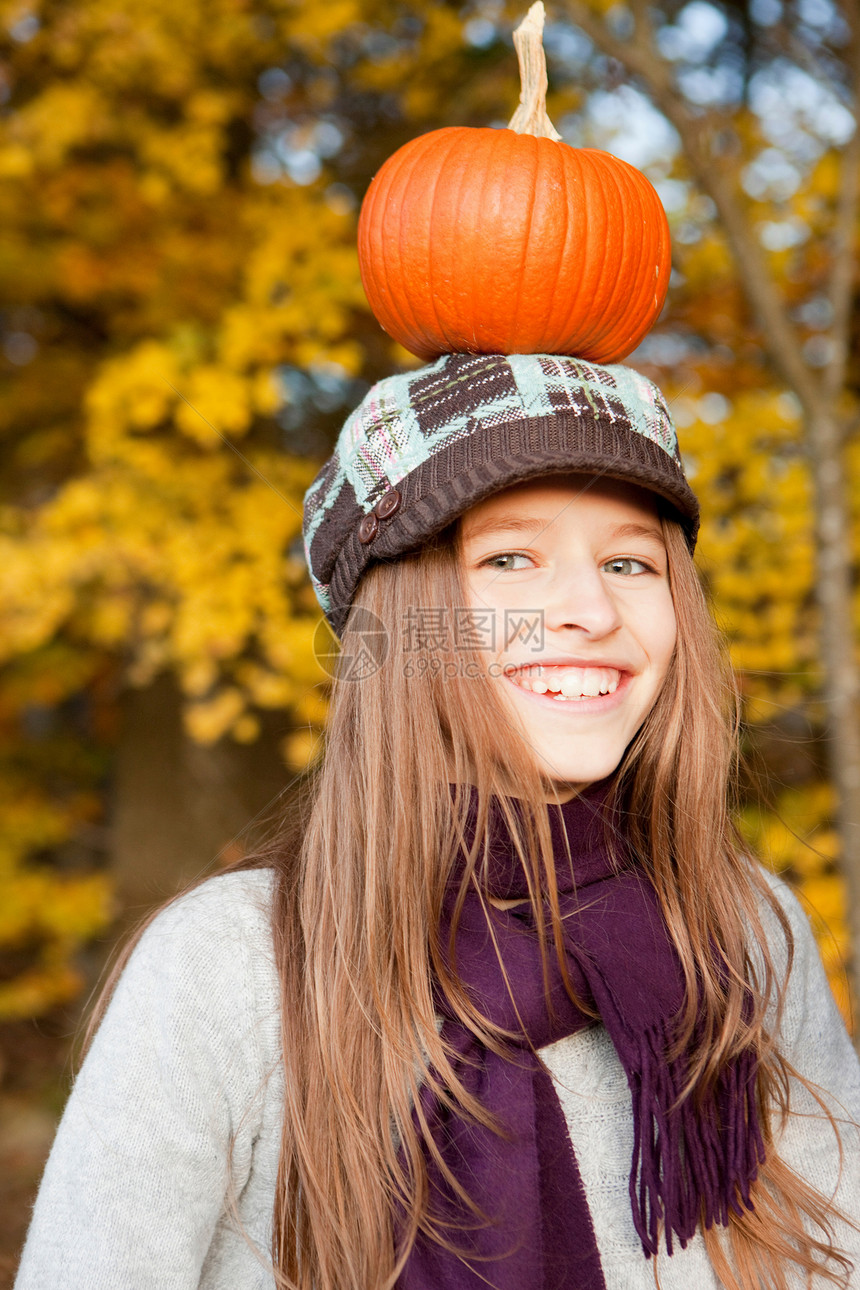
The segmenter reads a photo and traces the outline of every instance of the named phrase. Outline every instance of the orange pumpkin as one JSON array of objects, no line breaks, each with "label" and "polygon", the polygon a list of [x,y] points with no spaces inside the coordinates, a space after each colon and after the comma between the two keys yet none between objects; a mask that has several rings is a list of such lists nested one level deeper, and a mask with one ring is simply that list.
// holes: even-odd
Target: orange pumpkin
[{"label": "orange pumpkin", "polygon": [[411,352],[428,361],[446,352],[565,354],[604,363],[618,361],[634,350],[656,321],[665,299],[670,271],[670,237],[665,212],[652,184],[637,169],[603,151],[573,148],[561,141],[545,114],[546,71],[542,45],[543,5],[538,3],[515,34],[523,79],[521,105],[507,129],[448,127],[411,140],[388,159],[372,181],[361,209],[358,233],[359,260],[365,292],[381,327]]}]

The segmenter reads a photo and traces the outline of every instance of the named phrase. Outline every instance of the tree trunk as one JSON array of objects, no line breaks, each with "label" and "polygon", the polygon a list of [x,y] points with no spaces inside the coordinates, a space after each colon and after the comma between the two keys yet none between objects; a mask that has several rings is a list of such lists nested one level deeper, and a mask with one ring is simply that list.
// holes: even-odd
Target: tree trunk
[{"label": "tree trunk", "polygon": [[281,797],[291,778],[277,747],[289,727],[288,717],[281,711],[265,714],[262,733],[254,743],[242,746],[225,737],[209,747],[197,744],[184,731],[181,719],[181,695],[173,676],[164,672],[147,688],[128,690],[123,697],[123,720],[112,790],[111,827],[112,868],[121,909],[120,922],[132,921],[194,880],[247,853],[254,841],[254,832],[283,805]]},{"label": "tree trunk", "polygon": [[840,840],[841,866],[846,883],[852,951],[848,966],[855,1041],[860,1051],[860,723],[858,717],[858,678],[853,625],[852,548],[851,519],[847,496],[840,426],[826,411],[808,418],[807,431],[815,498],[816,544],[817,569],[816,590],[819,611],[824,703],[827,716],[827,758],[837,800],[837,827]]}]

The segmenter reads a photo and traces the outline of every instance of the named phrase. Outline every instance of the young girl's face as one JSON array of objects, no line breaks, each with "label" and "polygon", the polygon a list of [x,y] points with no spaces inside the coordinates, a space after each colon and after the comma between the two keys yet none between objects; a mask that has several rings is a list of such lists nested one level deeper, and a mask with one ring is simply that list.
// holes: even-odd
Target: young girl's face
[{"label": "young girl's face", "polygon": [[[542,771],[563,795],[612,773],[651,709],[664,682],[676,641],[676,622],[669,582],[667,556],[654,497],[635,485],[584,475],[565,475],[515,485],[470,508],[461,521],[461,551],[473,625],[489,671],[507,709],[518,718]],[[500,730],[502,742],[511,732]]]}]

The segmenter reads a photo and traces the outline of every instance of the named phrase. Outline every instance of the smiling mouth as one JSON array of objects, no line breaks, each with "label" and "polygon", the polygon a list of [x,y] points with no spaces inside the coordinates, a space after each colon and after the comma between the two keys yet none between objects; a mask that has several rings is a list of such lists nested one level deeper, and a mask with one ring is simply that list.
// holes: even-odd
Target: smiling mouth
[{"label": "smiling mouth", "polygon": [[520,688],[561,701],[579,701],[614,694],[622,678],[620,670],[610,667],[587,667],[539,666],[507,670],[505,676]]}]

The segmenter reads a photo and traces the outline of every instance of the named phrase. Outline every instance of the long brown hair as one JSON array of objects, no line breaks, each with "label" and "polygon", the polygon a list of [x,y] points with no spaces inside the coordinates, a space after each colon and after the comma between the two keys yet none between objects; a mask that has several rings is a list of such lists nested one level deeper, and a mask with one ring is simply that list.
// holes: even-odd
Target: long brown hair
[{"label": "long brown hair", "polygon": [[[362,579],[343,637],[342,668],[333,684],[325,756],[310,782],[304,814],[239,867],[271,863],[277,874],[272,920],[281,991],[286,1098],[274,1216],[273,1253],[278,1290],[386,1290],[395,1282],[419,1230],[451,1244],[431,1218],[421,1146],[419,1087],[430,1079],[437,1094],[488,1124],[487,1112],[464,1091],[437,1028],[432,982],[438,976],[462,1021],[500,1052],[506,1038],[481,1017],[447,969],[437,931],[444,890],[462,834],[465,794],[452,803],[449,783],[477,786],[479,832],[463,877],[464,888],[478,870],[489,798],[513,794],[529,809],[519,847],[537,915],[547,894],[550,914],[541,949],[560,951],[562,942],[546,809],[547,785],[477,651],[457,648],[449,633],[421,642],[403,630],[418,607],[431,607],[451,624],[464,599],[456,525],[417,554],[372,566]],[[786,1290],[796,1270],[847,1286],[852,1264],[834,1247],[830,1205],[778,1158],[774,1144],[788,1106],[790,1067],[775,1045],[786,970],[778,970],[769,945],[775,924],[784,939],[783,959],[791,960],[791,933],[785,916],[762,874],[741,854],[728,814],[737,745],[734,689],[686,542],[676,523],[663,521],[678,630],[678,644],[662,692],[620,766],[614,791],[657,892],[689,983],[689,1005],[678,1043],[692,1046],[691,1090],[715,1081],[724,1063],[751,1045],[759,1056],[759,1104],[768,1155],[754,1188],[755,1211],[732,1216],[729,1227],[704,1233],[712,1263],[726,1290]],[[363,670],[355,665],[367,648],[368,614],[384,625],[370,645],[388,649]],[[407,1217],[396,1249],[393,1213]],[[752,994],[752,1017],[743,1003]]]}]

